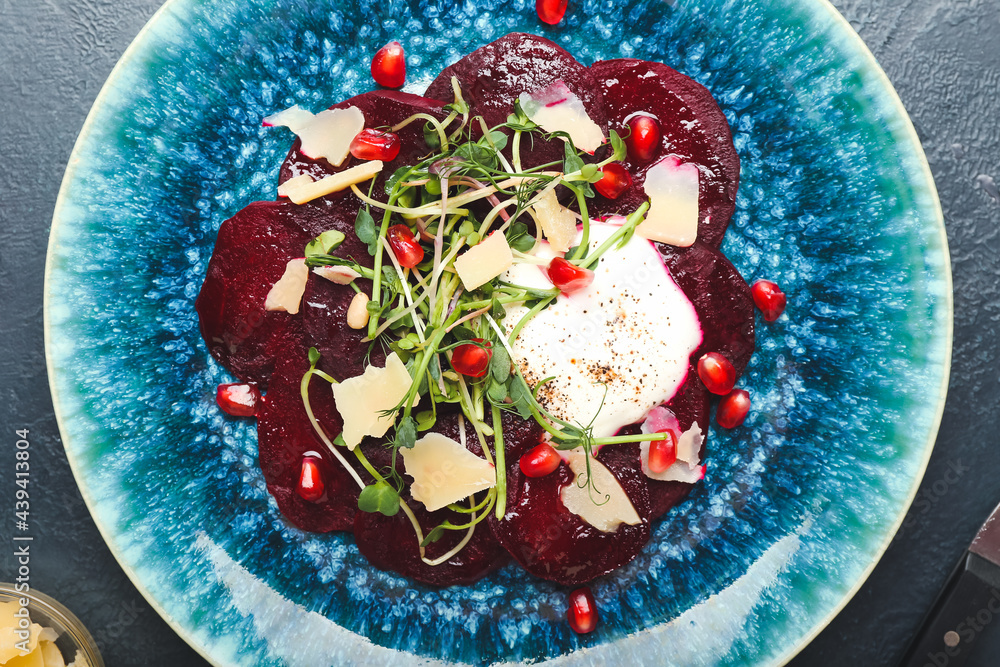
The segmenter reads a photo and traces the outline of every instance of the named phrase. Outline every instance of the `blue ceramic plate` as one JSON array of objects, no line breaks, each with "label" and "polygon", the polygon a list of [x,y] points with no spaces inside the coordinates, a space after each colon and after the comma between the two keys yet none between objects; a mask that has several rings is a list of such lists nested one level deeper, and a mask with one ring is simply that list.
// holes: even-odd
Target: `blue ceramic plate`
[{"label": "blue ceramic plate", "polygon": [[[94,518],[126,573],[180,634],[215,664],[270,665],[384,664],[415,655],[426,664],[557,661],[568,664],[776,664],[791,657],[844,605],[883,553],[913,496],[933,444],[945,397],[951,347],[952,305],[947,246],[934,186],[915,133],[888,81],[847,23],[824,0],[575,0],[563,25],[543,26],[526,0],[170,0],[143,31],[113,72],[90,115],[69,164],[55,214],[48,260],[45,312],[50,381],[67,454]],[[636,561],[593,584],[603,623],[592,635],[575,636],[564,621],[565,590],[509,566],[473,586],[438,591],[368,566],[350,536],[304,534],[284,521],[264,488],[253,424],[221,417],[214,404],[214,387],[228,378],[202,345],[193,307],[220,223],[252,200],[274,198],[278,167],[290,141],[287,132],[262,129],[261,116],[296,103],[315,110],[372,87],[367,68],[376,47],[398,38],[409,52],[409,90],[419,91],[445,64],[515,29],[555,39],[583,62],[626,56],[666,62],[709,87],[728,117],[743,165],[737,210],[723,248],[749,282],[761,276],[778,281],[789,295],[788,313],[772,325],[759,320],[759,345],[745,380],[755,403],[745,428],[711,432],[707,478],[654,529],[654,537]]]}]

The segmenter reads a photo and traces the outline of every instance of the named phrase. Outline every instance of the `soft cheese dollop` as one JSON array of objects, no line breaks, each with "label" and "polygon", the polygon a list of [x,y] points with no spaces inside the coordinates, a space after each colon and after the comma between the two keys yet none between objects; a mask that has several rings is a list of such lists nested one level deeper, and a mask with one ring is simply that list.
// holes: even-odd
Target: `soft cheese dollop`
[{"label": "soft cheese dollop", "polygon": [[587,523],[603,532],[615,532],[620,524],[637,525],[642,521],[630,499],[613,473],[596,458],[590,457],[590,479],[587,481],[587,455],[580,449],[570,451],[567,460],[568,464],[575,475],[574,479],[561,490],[561,500],[566,509],[579,516]]},{"label": "soft cheese dollop", "polygon": [[[676,393],[688,373],[689,356],[700,344],[703,336],[695,308],[670,275],[653,244],[635,235],[624,248],[609,250],[594,268],[595,278],[591,285],[569,296],[563,295],[528,322],[512,345],[516,362],[530,385],[552,377],[539,391],[538,400],[550,413],[570,423],[592,424],[594,437],[611,436],[622,427],[642,420],[652,407],[665,403]],[[505,274],[504,281],[525,286],[551,288],[542,265],[516,264]],[[589,241],[593,249],[617,230],[617,225],[592,223]],[[508,307],[504,323],[509,334],[527,310],[523,306]],[[555,255],[544,242],[535,253],[543,258]]]},{"label": "soft cheese dollop", "polygon": [[580,98],[570,90],[562,80],[558,80],[547,86],[530,93],[522,93],[519,98],[520,106],[529,118],[547,132],[565,131],[571,138],[576,148],[592,154],[603,144],[605,138],[601,129],[589,116]]},{"label": "soft cheese dollop", "polygon": [[368,366],[362,375],[350,378],[332,387],[337,409],[344,422],[342,436],[347,447],[352,450],[367,436],[381,437],[394,425],[397,412],[382,414],[386,411],[395,409],[404,398],[412,383],[411,377],[397,354],[393,352],[387,357],[385,368]]},{"label": "soft cheese dollop", "polygon": [[406,473],[415,479],[410,489],[414,499],[423,503],[428,511],[435,511],[468,497],[473,494],[493,487],[496,483],[495,467],[456,441],[441,434],[432,432],[417,440],[413,448],[400,448]]}]

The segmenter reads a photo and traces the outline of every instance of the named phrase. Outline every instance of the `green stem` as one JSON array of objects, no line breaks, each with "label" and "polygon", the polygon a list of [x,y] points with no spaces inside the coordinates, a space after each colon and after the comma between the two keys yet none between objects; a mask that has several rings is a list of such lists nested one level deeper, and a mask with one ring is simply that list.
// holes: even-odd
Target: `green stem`
[{"label": "green stem", "polygon": [[314,368],[311,370],[314,374],[325,380],[331,384],[340,384],[336,379],[324,372],[318,369]]},{"label": "green stem", "polygon": [[505,448],[504,443],[500,409],[494,404],[492,408],[492,412],[494,435],[494,446],[496,462],[496,483],[497,499],[495,509],[496,518],[501,521],[505,514],[507,492],[506,491]]},{"label": "green stem", "polygon": [[571,257],[567,258],[570,261],[581,258],[589,248],[590,219],[587,210],[586,200],[582,189],[574,186],[572,189],[576,197],[580,211],[582,222],[582,237],[580,243],[578,243]]},{"label": "green stem", "polygon": [[662,433],[642,434],[619,436],[613,436],[601,438],[594,438],[592,441],[594,445],[600,446],[635,442],[654,441],[664,440],[673,437],[671,433],[663,432]]},{"label": "green stem", "polygon": [[426,372],[429,366],[431,359],[436,356],[438,346],[446,333],[445,329],[442,327],[435,330],[433,336],[427,342],[425,351],[420,354],[412,376],[414,380],[409,390],[403,400],[403,418],[410,417],[415,396],[420,384],[419,380]]},{"label": "green stem", "polygon": [[388,483],[384,478],[371,464],[363,453],[360,447],[357,447],[353,450],[356,456],[356,457],[361,464],[377,482]]},{"label": "green stem", "polygon": [[356,471],[347,462],[337,448],[331,441],[329,437],[320,425],[313,412],[308,392],[309,383],[312,375],[315,373],[315,366],[311,365],[309,369],[303,376],[300,383],[300,393],[307,416],[315,432],[331,453],[344,467],[355,480],[362,489],[366,486]]},{"label": "green stem", "polygon": [[528,311],[515,326],[508,338],[512,345],[516,340],[522,328],[535,316],[550,304],[557,297],[554,295],[539,302]]},{"label": "green stem", "polygon": [[467,514],[473,514],[480,511],[490,503],[491,501],[490,495],[495,493],[495,489],[491,489],[484,497],[482,501],[478,505],[467,508],[464,508],[456,504],[447,505],[449,509],[458,513]]},{"label": "green stem", "polygon": [[512,143],[513,165],[515,171],[521,172],[522,168],[521,164],[520,147],[520,142],[522,131],[520,130],[515,130]]},{"label": "green stem", "polygon": [[627,217],[626,222],[600,245],[596,250],[577,264],[585,268],[592,268],[600,258],[605,253],[622,239],[625,235],[629,233],[641,222],[643,217],[649,206],[648,201],[640,205],[637,210]]}]

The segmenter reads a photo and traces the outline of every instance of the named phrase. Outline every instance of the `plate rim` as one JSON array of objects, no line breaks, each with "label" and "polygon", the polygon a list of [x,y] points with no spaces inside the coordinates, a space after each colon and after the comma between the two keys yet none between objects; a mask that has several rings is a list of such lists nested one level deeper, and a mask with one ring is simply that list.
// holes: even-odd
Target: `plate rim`
[{"label": "plate rim", "polygon": [[[808,12],[825,12],[845,38],[845,43],[873,76],[902,124],[899,129],[912,146],[929,202],[943,257],[942,270],[945,286],[943,306],[946,318],[941,384],[938,390],[937,404],[914,480],[893,524],[869,562],[837,604],[790,648],[770,663],[778,666],[787,664],[821,633],[855,596],[881,560],[905,519],[921,485],[940,429],[949,387],[954,341],[954,301],[952,263],[943,212],[932,171],[916,129],[896,89],[863,39],[830,0],[814,0],[801,6]],[[80,483],[84,478],[82,465],[67,445],[69,441],[53,361],[53,336],[51,327],[50,290],[57,234],[69,196],[68,192],[80,161],[80,153],[92,133],[100,111],[130,64],[145,46],[156,24],[178,4],[202,0],[166,0],[145,23],[116,62],[93,102],[70,153],[54,206],[46,251],[42,298],[44,353],[48,385],[61,442],[74,478],[93,521],[113,557],[136,589],[173,631],[210,664],[217,666],[228,664],[209,654],[192,629],[182,626],[159,602],[148,589],[135,569],[123,559],[123,555],[112,539],[117,535],[98,516],[89,488]]]},{"label": "plate rim", "polygon": [[894,106],[903,122],[902,132],[907,136],[912,144],[928,190],[944,261],[942,268],[945,280],[945,308],[946,312],[945,355],[942,366],[943,373],[938,392],[938,404],[923,450],[923,456],[906,499],[894,523],[868,565],[834,608],[774,664],[786,665],[821,633],[838,616],[866,582],[894,539],[907,515],[923,481],[930,458],[934,450],[947,398],[950,379],[954,340],[954,291],[951,258],[943,212],[934,177],[918,134],[898,92],[868,46],[843,14],[833,5],[832,0],[815,0],[818,9],[824,9],[840,28],[859,56],[864,59],[883,89],[888,95],[888,102]]}]

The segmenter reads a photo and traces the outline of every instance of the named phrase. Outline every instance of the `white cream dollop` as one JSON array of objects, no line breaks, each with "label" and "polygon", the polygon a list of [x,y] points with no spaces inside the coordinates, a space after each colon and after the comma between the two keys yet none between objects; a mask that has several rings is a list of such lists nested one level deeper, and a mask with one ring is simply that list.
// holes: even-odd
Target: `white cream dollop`
[{"label": "white cream dollop", "polygon": [[[608,437],[626,425],[640,421],[654,407],[671,399],[687,376],[689,357],[702,341],[702,332],[695,308],[670,275],[653,244],[635,235],[623,249],[608,251],[594,268],[595,278],[590,286],[573,294],[561,296],[527,323],[512,346],[516,361],[531,386],[553,376],[539,391],[539,401],[550,413],[570,423],[592,424],[594,437]],[[520,263],[508,270],[503,280],[516,284],[551,289],[544,266]],[[593,249],[617,230],[617,224],[592,223],[589,241]],[[504,323],[508,334],[528,310],[522,306],[508,307]],[[550,257],[554,255],[547,243],[535,250],[538,256]]]}]

